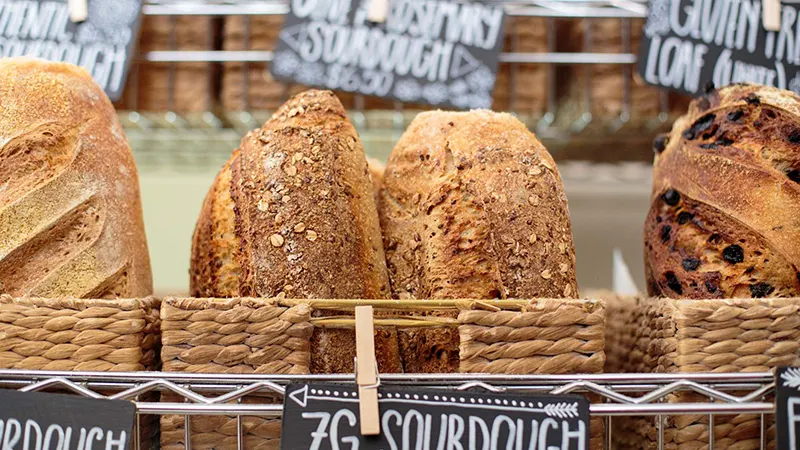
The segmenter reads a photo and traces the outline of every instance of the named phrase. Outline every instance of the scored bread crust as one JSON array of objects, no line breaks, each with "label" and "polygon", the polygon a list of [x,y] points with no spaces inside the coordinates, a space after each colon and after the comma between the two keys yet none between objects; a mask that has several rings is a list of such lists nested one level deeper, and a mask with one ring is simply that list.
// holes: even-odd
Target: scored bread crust
[{"label": "scored bread crust", "polygon": [[[248,133],[242,140],[240,148],[223,169],[208,194],[195,231],[192,259],[192,295],[225,296],[247,296],[301,298],[385,298],[389,296],[388,279],[372,187],[362,146],[355,130],[348,120],[344,108],[332,92],[311,90],[297,95],[284,104],[262,128]],[[238,279],[238,286],[222,281],[223,275]],[[220,248],[235,247],[221,255]],[[229,189],[223,187],[229,178]]]},{"label": "scored bread crust", "polygon": [[388,161],[380,195],[380,215],[393,295],[399,298],[437,299],[446,298],[499,298],[572,297],[577,295],[574,251],[567,202],[560,176],[552,157],[527,128],[512,115],[487,111],[457,112],[432,111],[419,114],[396,145]]},{"label": "scored bread crust", "polygon": [[768,87],[741,84],[711,91],[691,104],[687,114],[677,120],[669,134],[657,138],[651,206],[645,224],[645,266],[649,294],[659,296],[698,298],[758,297],[790,297],[800,295],[800,177],[800,97],[790,92]]},{"label": "scored bread crust", "polygon": [[27,58],[13,58],[0,60],[0,292],[15,296],[140,297],[152,294],[152,275],[145,235],[137,171],[125,136],[114,109],[105,94],[86,71],[75,66]]}]

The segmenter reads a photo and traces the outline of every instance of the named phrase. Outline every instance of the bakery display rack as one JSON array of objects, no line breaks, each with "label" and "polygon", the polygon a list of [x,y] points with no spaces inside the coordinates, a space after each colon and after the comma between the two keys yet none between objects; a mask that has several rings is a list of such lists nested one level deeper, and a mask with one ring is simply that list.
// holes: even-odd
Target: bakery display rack
[{"label": "bakery display rack", "polygon": [[[655,133],[663,130],[671,123],[669,93],[652,89],[658,99],[658,110],[634,111],[636,89],[633,74],[636,62],[634,29],[646,15],[646,2],[639,0],[541,0],[501,1],[507,12],[507,28],[514,29],[515,21],[537,18],[546,26],[546,43],[537,42],[535,51],[521,44],[519,33],[509,33],[506,49],[500,56],[501,65],[507,66],[509,82],[501,88],[508,91],[504,109],[515,113],[534,131],[557,159],[587,159],[613,161],[631,149],[643,150],[633,159],[646,160],[649,156],[650,141]],[[249,101],[252,83],[248,76],[241,76],[242,111],[227,110],[214,80],[230,64],[242,65],[245,74],[249,66],[267,63],[273,59],[273,51],[250,49],[251,22],[260,18],[286,14],[289,4],[278,0],[235,0],[191,1],[147,0],[143,15],[169,19],[169,30],[160,30],[167,35],[166,50],[143,49],[136,59],[136,64],[167,69],[165,103],[167,111],[147,112],[137,105],[136,94],[143,87],[135,65],[128,80],[128,97],[132,99],[123,106],[120,115],[138,162],[169,148],[182,165],[222,165],[244,132],[257,127],[269,117],[269,111],[257,111]],[[371,155],[384,158],[417,112],[400,102],[382,102],[390,109],[369,107],[370,98],[353,95],[349,115]],[[243,18],[242,43],[244,50],[233,50],[214,44],[212,37],[186,51],[179,41],[178,21],[191,16],[223,20],[233,17]],[[599,117],[593,113],[597,90],[592,88],[592,69],[603,66],[621,70],[615,77],[619,109],[610,116]],[[199,71],[207,71],[208,86],[197,90],[205,95],[200,110],[181,112],[176,100],[188,86],[177,82],[181,65],[197,65]],[[531,111],[519,98],[519,88],[528,82],[513,82],[530,66],[546,72],[541,111]],[[615,35],[613,48],[593,44],[592,21],[618,21],[619,41]],[[576,52],[555,48],[563,28],[559,21],[572,21],[579,25],[583,45]],[[571,84],[575,95],[565,97],[557,81],[563,77],[560,71],[572,69],[584,71]],[[282,84],[281,102],[287,99],[296,87]]]},{"label": "bakery display rack", "polygon": [[[710,424],[720,415],[750,414],[760,416],[759,450],[768,448],[767,428],[775,408],[771,398],[775,388],[773,373],[633,374],[553,375],[510,376],[506,375],[449,374],[433,375],[385,374],[378,381],[385,386],[412,385],[423,389],[470,390],[520,394],[593,394],[590,409],[591,416],[602,417],[606,427],[605,448],[611,449],[615,418],[622,416],[655,416],[658,423],[666,424],[670,417],[678,415],[706,415]],[[190,450],[191,416],[232,416],[236,418],[236,449],[244,449],[244,417],[251,416],[279,418],[282,414],[281,403],[266,404],[240,403],[244,397],[262,394],[282,398],[286,386],[294,382],[312,382],[354,383],[353,375],[280,375],[204,374],[150,372],[77,372],[0,370],[0,388],[26,392],[41,391],[66,391],[89,398],[106,398],[135,401],[137,414],[134,448],[140,448],[140,425],[143,416],[180,415],[185,416],[186,450]],[[690,403],[666,403],[667,397],[680,392],[696,394],[707,400]],[[657,428],[657,449],[664,449],[664,425]],[[183,401],[161,402],[151,393],[169,393],[171,398]],[[716,448],[713,433],[708,436],[708,449]]]}]

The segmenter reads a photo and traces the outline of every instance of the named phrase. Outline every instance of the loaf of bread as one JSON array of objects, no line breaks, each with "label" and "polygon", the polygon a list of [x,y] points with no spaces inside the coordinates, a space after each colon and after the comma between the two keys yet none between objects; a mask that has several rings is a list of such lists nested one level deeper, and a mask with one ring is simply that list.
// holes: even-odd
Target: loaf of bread
[{"label": "loaf of bread", "polygon": [[736,85],[717,90],[713,89],[690,105],[688,113],[677,120],[669,134],[657,137],[654,143],[655,157],[651,207],[644,227],[646,275],[649,295],[679,298],[788,297],[800,295],[800,176],[800,98],[791,92],[756,85]]},{"label": "loaf of bread", "polygon": [[376,205],[379,200],[378,195],[381,187],[383,183],[383,179],[385,170],[385,164],[378,160],[377,159],[368,157],[367,160],[369,171],[371,181],[373,185],[376,201]]},{"label": "loaf of bread", "polygon": [[249,133],[242,139],[241,145],[221,171],[207,195],[194,235],[191,265],[191,295],[199,297],[257,296],[261,297],[374,299],[389,297],[388,280],[373,190],[362,145],[341,104],[332,92],[311,90],[297,95],[284,104],[262,128]]},{"label": "loaf of bread", "polygon": [[[206,198],[194,233],[191,264],[191,294],[196,297],[232,297],[241,296],[332,299],[369,299],[388,298],[390,293],[372,182],[362,145],[341,104],[332,92],[309,90],[295,96],[282,106],[261,129],[248,133],[216,178]],[[316,328],[312,337],[311,373],[331,373],[352,372],[355,352],[353,329]],[[401,372],[396,331],[377,328],[375,333],[381,372]],[[315,311],[317,315],[330,315],[338,312]]]},{"label": "loaf of bread", "polygon": [[143,221],[137,171],[125,136],[114,109],[106,96],[85,70],[71,65],[24,58],[0,59],[0,201],[0,293],[15,296],[57,297],[68,296],[97,298],[140,297],[152,294],[152,279]]},{"label": "loaf of bread", "polygon": [[450,298],[559,298],[577,296],[575,260],[569,215],[561,179],[553,159],[532,133],[512,115],[481,110],[464,113],[433,111],[419,114],[398,142],[388,161],[380,197],[380,215],[393,295],[397,298],[435,299]]}]

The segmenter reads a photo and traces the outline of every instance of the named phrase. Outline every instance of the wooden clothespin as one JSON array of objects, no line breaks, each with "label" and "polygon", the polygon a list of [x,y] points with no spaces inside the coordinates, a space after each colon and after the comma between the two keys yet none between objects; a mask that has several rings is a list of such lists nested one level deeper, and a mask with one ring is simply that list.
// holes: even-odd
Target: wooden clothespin
[{"label": "wooden clothespin", "polygon": [[780,0],[762,0],[762,20],[764,28],[768,31],[780,31],[781,23],[781,4]]},{"label": "wooden clothespin", "polygon": [[70,19],[72,22],[79,23],[85,21],[88,17],[88,0],[68,0],[68,7],[70,15]]},{"label": "wooden clothespin", "polygon": [[371,22],[377,23],[381,23],[385,22],[388,12],[389,4],[389,0],[369,0],[367,15],[367,19]]},{"label": "wooden clothespin", "polygon": [[375,353],[373,311],[373,306],[357,306],[355,310],[356,350],[355,370],[356,382],[358,386],[361,435],[380,435],[379,409],[378,404],[378,388],[380,384]]}]

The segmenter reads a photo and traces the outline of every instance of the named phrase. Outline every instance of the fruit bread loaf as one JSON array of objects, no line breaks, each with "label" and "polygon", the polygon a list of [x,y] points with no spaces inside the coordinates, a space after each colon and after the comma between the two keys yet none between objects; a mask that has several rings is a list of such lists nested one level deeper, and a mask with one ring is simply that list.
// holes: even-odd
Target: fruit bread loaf
[{"label": "fruit bread loaf", "polygon": [[297,95],[282,106],[262,128],[249,133],[241,140],[241,145],[221,171],[207,195],[194,235],[191,265],[191,295],[216,297],[245,296],[303,298],[385,298],[389,296],[388,280],[372,186],[362,145],[341,104],[331,91],[310,90]]},{"label": "fruit bread loaf", "polygon": [[106,96],[85,70],[71,65],[24,58],[0,60],[0,208],[0,295],[49,297],[140,297],[152,294],[151,270],[145,236],[137,172],[127,141],[114,109]]},{"label": "fruit bread loaf", "polygon": [[567,202],[559,173],[551,156],[528,129],[512,115],[481,110],[464,113],[433,111],[419,114],[397,144],[388,161],[380,195],[380,215],[393,295],[398,298],[436,299],[449,298],[556,298],[577,296],[575,261]]},{"label": "fruit bread loaf", "polygon": [[736,85],[717,90],[711,89],[702,97],[692,102],[687,114],[677,120],[669,134],[657,137],[654,143],[655,157],[651,207],[644,226],[645,266],[649,295],[679,298],[785,297],[800,295],[800,170],[800,98],[791,92],[756,85]]}]

